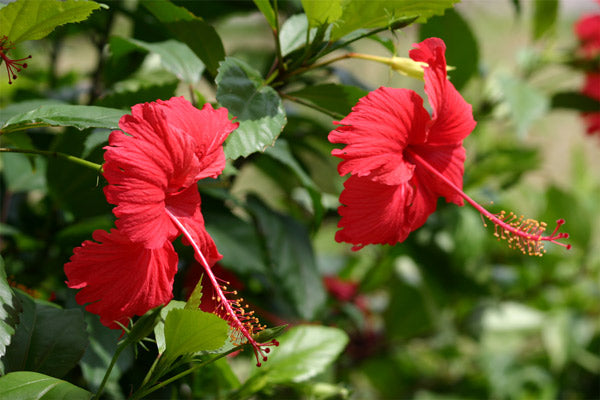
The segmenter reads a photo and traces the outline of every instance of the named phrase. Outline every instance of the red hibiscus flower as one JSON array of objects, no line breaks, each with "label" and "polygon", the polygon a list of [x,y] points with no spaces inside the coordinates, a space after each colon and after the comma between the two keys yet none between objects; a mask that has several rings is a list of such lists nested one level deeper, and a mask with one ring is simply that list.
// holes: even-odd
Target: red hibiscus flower
[{"label": "red hibiscus flower", "polygon": [[495,215],[488,212],[462,192],[465,152],[462,141],[475,127],[471,106],[465,101],[447,79],[444,42],[437,38],[430,38],[418,44],[410,53],[411,59],[428,64],[424,69],[425,90],[432,110],[432,116],[424,108],[422,99],[415,91],[381,87],[360,100],[349,115],[336,124],[340,126],[328,135],[331,143],[342,143],[346,145],[343,149],[334,149],[331,154],[342,159],[338,168],[340,175],[351,174],[340,197],[341,206],[338,211],[342,217],[338,225],[341,229],[336,234],[336,241],[352,243],[354,251],[368,244],[393,244],[404,241],[411,232],[423,225],[431,213],[435,212],[437,199],[441,197],[460,206],[466,200],[492,221],[497,227],[498,236],[507,239],[512,245],[532,254],[540,254],[542,241],[554,241],[567,235],[555,233],[547,237],[540,236],[546,226],[531,220],[515,222],[512,215]]},{"label": "red hibiscus flower", "polygon": [[173,98],[169,100],[133,106],[131,115],[122,116],[118,126],[124,131],[112,131],[106,148],[103,173],[109,184],[104,189],[107,200],[117,206],[112,210],[117,218],[117,229],[110,232],[96,231],[92,236],[97,242],[85,241],[65,266],[68,287],[81,289],[76,298],[80,304],[90,303],[85,309],[100,315],[102,323],[116,329],[134,315],[141,315],[152,308],[168,302],[172,297],[172,287],[178,259],[171,242],[182,234],[184,244],[193,246],[196,258],[202,265],[225,309],[233,315],[227,322],[253,345],[257,356],[266,359],[262,346],[275,344],[258,344],[252,338],[253,329],[261,327],[237,316],[240,301],[227,299],[225,290],[218,282],[210,268],[221,258],[213,241],[205,229],[197,183],[199,179],[218,176],[226,165],[222,145],[225,139],[239,124],[229,121],[227,109],[214,110],[209,104],[199,111],[183,98]]},{"label": "red hibiscus flower", "polygon": [[[582,93],[587,96],[600,102],[600,70],[599,72],[589,73],[586,75],[583,88],[582,89]],[[600,133],[600,109],[596,112],[590,112],[582,113],[585,122],[587,127],[587,134]]]},{"label": "red hibiscus flower", "polygon": [[[589,65],[592,69],[587,71],[582,91],[583,94],[593,99],[600,101],[600,14],[597,13],[593,14],[588,14],[581,17],[574,26],[575,32],[580,42],[580,51],[581,55],[585,60],[592,61]],[[600,133],[600,110],[593,112],[588,112],[582,113],[587,129],[587,134]]]},{"label": "red hibiscus flower", "polygon": [[580,41],[582,54],[586,58],[590,59],[600,54],[600,14],[596,13],[592,14],[587,14],[582,16],[576,23],[574,27],[575,32]]}]

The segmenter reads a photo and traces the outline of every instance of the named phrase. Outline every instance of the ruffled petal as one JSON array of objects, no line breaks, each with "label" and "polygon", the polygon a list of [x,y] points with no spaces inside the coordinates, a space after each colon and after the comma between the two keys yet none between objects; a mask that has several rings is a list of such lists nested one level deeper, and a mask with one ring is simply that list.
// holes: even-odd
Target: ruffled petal
[{"label": "ruffled petal", "polygon": [[341,121],[335,124],[342,125],[328,135],[329,142],[346,144],[346,148],[333,150],[331,154],[343,159],[337,168],[341,176],[350,173],[357,176],[368,176],[372,179],[385,184],[398,184],[409,181],[413,174],[414,166],[406,161],[403,156],[403,151],[409,142],[423,142],[425,138],[425,128],[429,120],[429,115],[423,107],[423,99],[411,90],[380,87],[361,99],[350,114]]},{"label": "ruffled petal", "polygon": [[[426,146],[411,146],[411,150],[420,155],[422,159],[439,172],[450,182],[455,185],[458,189],[462,190],[463,185],[464,165],[466,154],[464,147],[461,145],[437,146]],[[419,162],[412,160],[417,165],[415,174],[421,182],[424,182],[429,190],[437,197],[442,196],[446,198],[446,201],[454,203],[460,206],[464,204],[462,196],[442,179],[429,172],[423,167],[419,166]],[[406,157],[411,159],[410,154]]]},{"label": "ruffled petal", "polygon": [[[108,201],[116,206],[113,211],[117,219],[117,227],[133,241],[142,243],[149,248],[160,248],[165,240],[170,240],[177,235],[178,230],[165,213],[166,203],[170,197],[192,187],[196,190],[197,177],[202,175],[202,167],[195,151],[197,144],[194,138],[186,133],[179,127],[168,123],[167,114],[174,112],[158,106],[154,103],[146,103],[132,107],[132,115],[125,115],[120,122],[120,126],[128,135],[116,131],[111,133],[105,155],[104,175],[109,183],[104,190]],[[195,213],[195,208],[188,207],[190,217]]]},{"label": "ruffled petal", "polygon": [[[191,186],[197,191],[195,177],[199,169],[198,161],[193,152],[193,139],[186,135],[171,132],[160,135],[151,143],[137,136],[128,136],[115,130],[109,137],[109,145],[106,149],[105,156],[104,175],[109,184],[104,189],[108,202],[117,205],[112,211],[118,219],[116,224],[120,231],[135,242],[139,242],[150,248],[161,248],[164,242],[175,236],[178,230],[165,213],[165,203],[169,197]],[[143,120],[138,126],[145,126],[147,121]],[[160,122],[155,121],[157,126],[161,126]]]},{"label": "ruffled petal", "polygon": [[[166,206],[168,211],[183,224],[185,228],[196,243],[197,243],[200,250],[210,266],[214,265],[218,261],[223,257],[218,251],[216,245],[211,237],[206,230],[203,217],[201,211],[201,199],[196,187],[192,187],[183,192],[168,199]],[[181,239],[185,245],[191,245],[185,236]],[[181,233],[178,229],[177,236]],[[196,255],[196,259],[200,258]]]},{"label": "ruffled petal", "polygon": [[429,38],[414,46],[417,47],[409,52],[410,56],[413,60],[427,63],[428,67],[424,68],[425,91],[433,110],[432,120],[427,135],[427,143],[434,145],[446,145],[459,143],[472,132],[476,124],[472,115],[472,107],[462,97],[447,78],[445,54],[446,45],[440,38]]},{"label": "ruffled petal", "polygon": [[400,185],[385,185],[363,177],[350,176],[344,184],[345,188],[340,197],[340,201],[343,205],[337,209],[342,218],[337,226],[343,228],[337,232],[335,238],[339,242],[353,243],[353,250],[358,250],[368,244],[393,244],[404,241],[411,232],[423,225],[436,206],[436,197],[427,189],[426,185],[414,186],[420,182],[414,180]]},{"label": "ruffled petal", "polygon": [[230,133],[238,127],[240,123],[233,123],[228,118],[228,112],[226,108],[213,109],[211,105],[207,103],[200,111],[182,97],[174,97],[167,101],[157,100],[156,105],[165,111],[168,124],[191,136],[196,143],[195,152],[200,162],[200,171],[195,180],[211,177],[216,178],[223,170],[225,166],[225,157],[222,145]]},{"label": "ruffled petal", "polygon": [[592,58],[596,56],[600,53],[600,14],[586,14],[580,18],[574,26],[575,32],[581,43],[581,51],[583,56],[587,58]]},{"label": "ruffled petal", "polygon": [[70,288],[81,289],[75,297],[79,304],[88,304],[86,310],[99,315],[101,323],[111,328],[119,328],[115,321],[127,326],[129,317],[143,314],[152,308],[169,302],[172,297],[172,286],[177,267],[178,258],[170,242],[165,242],[161,248],[149,249],[138,243],[131,242],[127,237],[117,230],[113,230],[109,233],[98,229],[93,234],[94,241],[84,241],[80,247],[74,249],[74,254],[64,268],[68,279],[67,284]]}]

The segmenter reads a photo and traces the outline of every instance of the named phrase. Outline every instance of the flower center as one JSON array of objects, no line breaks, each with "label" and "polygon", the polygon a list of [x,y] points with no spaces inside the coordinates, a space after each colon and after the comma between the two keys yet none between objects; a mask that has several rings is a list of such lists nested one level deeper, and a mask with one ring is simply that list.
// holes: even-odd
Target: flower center
[{"label": "flower center", "polygon": [[565,222],[564,219],[557,220],[555,229],[550,236],[542,236],[546,229],[547,223],[531,219],[527,219],[523,216],[517,217],[512,211],[507,215],[505,211],[502,211],[498,214],[494,214],[485,209],[466,194],[452,182],[415,152],[411,150],[407,147],[406,151],[412,158],[414,162],[442,180],[472,206],[495,225],[495,231],[494,235],[500,240],[506,240],[510,248],[517,248],[525,254],[538,256],[542,256],[545,251],[543,247],[544,242],[550,242],[565,247],[568,251],[572,245],[559,242],[560,239],[567,239],[570,234],[562,232],[557,232]]},{"label": "flower center", "polygon": [[264,329],[264,326],[260,325],[257,318],[253,315],[253,311],[247,311],[247,306],[242,305],[243,299],[228,299],[227,295],[237,296],[237,291],[227,291],[227,287],[219,284],[216,277],[193,237],[179,220],[167,209],[167,213],[171,219],[178,227],[194,248],[209,279],[215,293],[215,299],[218,305],[215,310],[215,314],[226,320],[234,330],[231,337],[232,341],[237,344],[241,343],[244,337],[252,347],[257,361],[257,366],[261,366],[261,361],[267,361],[267,355],[270,351],[270,346],[278,346],[279,342],[274,339],[264,343],[258,343],[254,338],[255,334]]}]

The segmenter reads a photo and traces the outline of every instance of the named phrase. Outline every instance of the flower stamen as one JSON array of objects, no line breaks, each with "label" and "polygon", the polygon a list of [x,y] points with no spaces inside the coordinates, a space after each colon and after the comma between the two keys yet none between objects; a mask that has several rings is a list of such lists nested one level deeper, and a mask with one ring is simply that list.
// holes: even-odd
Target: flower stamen
[{"label": "flower stamen", "polygon": [[6,65],[8,77],[9,84],[12,84],[12,81],[17,79],[17,73],[24,69],[28,67],[27,63],[22,61],[29,59],[33,56],[30,55],[21,59],[12,59],[8,57],[7,52],[12,49],[14,49],[14,44],[8,40],[8,36],[3,36],[0,40],[0,57]]},{"label": "flower stamen", "polygon": [[516,248],[528,255],[541,256],[545,253],[543,246],[545,241],[565,247],[568,251],[572,245],[559,242],[558,240],[568,238],[570,234],[558,231],[565,222],[564,218],[557,220],[555,229],[550,236],[542,236],[547,227],[546,223],[516,215],[511,212],[507,214],[504,210],[497,214],[491,213],[476,202],[414,151],[407,149],[413,159],[435,176],[442,180],[465,200],[485,217],[493,223],[495,227],[494,235],[500,240],[506,240],[510,248]]},{"label": "flower stamen", "polygon": [[254,315],[254,311],[246,311],[249,307],[243,304],[243,298],[235,299],[228,298],[227,295],[237,296],[237,291],[229,291],[225,285],[219,284],[219,279],[214,274],[207,261],[193,237],[182,223],[168,210],[165,210],[167,214],[178,227],[191,244],[199,258],[204,269],[210,281],[215,294],[213,298],[217,303],[214,313],[229,323],[232,329],[230,338],[234,344],[239,345],[244,343],[244,340],[252,346],[255,357],[257,361],[257,366],[261,367],[261,361],[267,361],[267,355],[270,351],[270,346],[278,346],[279,342],[274,339],[264,343],[259,343],[252,337],[265,328]]}]

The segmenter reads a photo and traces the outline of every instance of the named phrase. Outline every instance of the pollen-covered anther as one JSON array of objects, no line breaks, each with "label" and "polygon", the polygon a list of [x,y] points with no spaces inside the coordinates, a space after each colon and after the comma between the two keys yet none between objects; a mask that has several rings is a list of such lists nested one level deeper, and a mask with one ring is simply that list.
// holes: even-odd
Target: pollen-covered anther
[{"label": "pollen-covered anther", "polygon": [[267,355],[270,351],[268,347],[273,346],[278,346],[279,344],[275,339],[265,343],[259,343],[252,337],[259,332],[265,329],[265,326],[260,324],[259,319],[254,315],[254,311],[248,311],[249,306],[243,303],[244,298],[230,299],[226,298],[225,295],[237,295],[237,291],[228,291],[226,286],[217,286],[219,292],[217,297],[219,301],[214,313],[227,321],[231,325],[230,339],[236,345],[248,343],[252,346],[257,362],[256,366],[261,366],[261,361],[267,361]]},{"label": "pollen-covered anther", "polygon": [[8,57],[7,52],[12,49],[14,49],[13,43],[9,41],[7,36],[3,36],[0,40],[0,57],[6,65],[9,83],[12,84],[12,81],[17,79],[17,73],[24,69],[28,67],[28,63],[22,61],[24,61],[31,58],[31,55],[21,59],[12,59]]},{"label": "pollen-covered anther", "polygon": [[558,231],[561,225],[565,223],[564,219],[559,219],[555,228],[552,234],[548,236],[542,236],[548,225],[544,222],[540,222],[534,219],[526,218],[522,215],[518,216],[511,212],[507,214],[504,210],[497,214],[484,215],[494,224],[495,228],[494,236],[501,240],[506,240],[510,248],[514,248],[519,250],[524,254],[536,256],[542,256],[546,251],[544,248],[544,242],[550,242],[564,247],[569,250],[572,246],[557,241],[569,237],[568,233],[559,233]]}]

